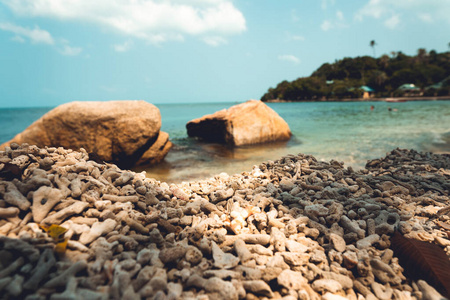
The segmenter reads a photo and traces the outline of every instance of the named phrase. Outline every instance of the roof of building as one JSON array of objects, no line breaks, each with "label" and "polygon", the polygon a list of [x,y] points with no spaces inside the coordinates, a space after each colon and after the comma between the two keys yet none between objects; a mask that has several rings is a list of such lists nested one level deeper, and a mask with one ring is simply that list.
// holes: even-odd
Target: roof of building
[{"label": "roof of building", "polygon": [[367,86],[361,86],[360,89],[364,90],[366,92],[374,92],[375,90]]},{"label": "roof of building", "polygon": [[432,85],[426,87],[426,89],[439,89],[443,87],[444,86],[448,86],[450,83],[450,76],[449,76],[445,78],[439,82]]},{"label": "roof of building", "polygon": [[411,83],[406,83],[408,84],[404,84],[398,87],[399,90],[405,90],[412,91],[419,90],[421,89],[415,86],[415,85]]},{"label": "roof of building", "polygon": [[426,90],[431,89],[438,89],[442,88],[442,83],[441,82],[428,86],[425,88]]}]

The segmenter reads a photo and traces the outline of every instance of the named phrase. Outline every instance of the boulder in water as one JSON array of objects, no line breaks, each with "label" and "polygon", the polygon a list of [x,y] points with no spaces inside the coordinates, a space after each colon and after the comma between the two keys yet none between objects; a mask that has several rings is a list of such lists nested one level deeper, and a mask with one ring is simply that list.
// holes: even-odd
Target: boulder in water
[{"label": "boulder in water", "polygon": [[200,118],[192,120],[186,125],[188,135],[192,137],[197,137],[206,141],[213,142],[223,143],[234,146],[240,146],[289,140],[292,134],[287,123],[273,110],[269,106],[258,100],[249,100],[247,102],[233,106],[231,108],[222,110],[210,115],[206,115]]},{"label": "boulder in water", "polygon": [[89,102],[72,102],[61,105],[50,111],[12,139],[0,147],[2,149],[14,142],[19,144],[26,143],[41,147],[48,146],[69,148],[76,150],[83,147],[87,152],[94,153],[99,159],[109,162],[113,162],[122,167],[128,168],[134,165],[139,161],[141,165],[147,162],[158,162],[163,159],[172,146],[167,134],[160,132],[161,120],[159,109],[155,106],[142,100],[138,101],[129,100],[127,101]]}]

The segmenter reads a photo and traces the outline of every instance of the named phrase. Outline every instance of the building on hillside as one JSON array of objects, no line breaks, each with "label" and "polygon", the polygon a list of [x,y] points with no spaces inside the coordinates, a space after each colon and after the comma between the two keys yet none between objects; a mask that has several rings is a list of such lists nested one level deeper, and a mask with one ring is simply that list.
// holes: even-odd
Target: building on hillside
[{"label": "building on hillside", "polygon": [[375,92],[376,91],[371,88],[367,86],[361,86],[360,88],[363,92],[363,99],[369,99],[373,97]]},{"label": "building on hillside", "polygon": [[397,90],[399,92],[404,96],[420,96],[424,93],[422,93],[420,88],[411,83],[406,83],[408,84],[404,84],[398,87]]},{"label": "building on hillside", "polygon": [[443,85],[442,82],[441,82],[434,84],[426,87],[425,89],[438,89],[442,88]]},{"label": "building on hillside", "polygon": [[424,91],[424,95],[427,96],[444,96],[449,94],[450,90],[450,76],[448,76],[448,77],[439,82],[429,86],[425,87]]},{"label": "building on hillside", "polygon": [[347,92],[351,95],[350,98],[358,98],[369,99],[373,97],[375,91],[371,88],[367,86],[361,86],[356,88],[354,87],[349,88],[348,87]]}]

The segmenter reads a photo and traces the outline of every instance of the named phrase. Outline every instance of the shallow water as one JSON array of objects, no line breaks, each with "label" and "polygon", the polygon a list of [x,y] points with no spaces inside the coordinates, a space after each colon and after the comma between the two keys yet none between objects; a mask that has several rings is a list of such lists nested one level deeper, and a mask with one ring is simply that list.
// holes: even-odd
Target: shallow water
[{"label": "shallow water", "polygon": [[[233,174],[251,170],[253,166],[267,160],[275,160],[285,155],[302,153],[314,155],[317,159],[328,161],[334,158],[356,169],[363,168],[368,160],[383,156],[396,147],[437,152],[450,152],[450,101],[412,101],[401,103],[371,102],[357,102],[271,103],[267,104],[288,122],[294,136],[289,142],[231,149],[220,145],[199,143],[194,139],[187,138],[185,124],[190,120],[229,107],[234,104],[157,105],[161,111],[163,123],[162,130],[169,132],[172,141],[175,145],[163,164],[150,169],[140,168],[136,170],[146,170],[148,176],[169,182],[188,181],[193,179],[206,178],[221,172]],[[375,107],[373,111],[369,110],[371,105]]]},{"label": "shallow water", "polygon": [[[368,160],[383,156],[396,147],[422,151],[445,152],[450,153],[450,101],[410,101],[402,103],[372,102],[332,102],[272,103],[268,104],[288,123],[294,136],[288,143],[270,144],[232,149],[222,145],[202,143],[187,137],[185,125],[188,121],[234,105],[235,103],[160,104],[155,105],[160,109],[162,118],[162,130],[168,132],[174,145],[163,163],[152,167],[142,167],[134,170],[138,171],[146,170],[148,176],[162,181],[173,182],[188,181],[196,179],[205,179],[222,172],[233,174],[251,170],[253,166],[267,160],[276,160],[287,154],[295,154],[302,153],[314,155],[317,159],[327,161],[335,159],[357,169],[362,168]],[[20,132],[51,108],[28,108],[26,109],[0,109],[0,143],[6,142]],[[371,105],[375,106],[374,111],[369,110]]]}]

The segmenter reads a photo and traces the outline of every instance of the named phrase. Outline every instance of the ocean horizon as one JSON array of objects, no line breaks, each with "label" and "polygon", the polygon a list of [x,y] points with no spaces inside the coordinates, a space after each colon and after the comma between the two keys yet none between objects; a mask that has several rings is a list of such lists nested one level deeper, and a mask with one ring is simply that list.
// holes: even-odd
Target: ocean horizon
[{"label": "ocean horizon", "polygon": [[[266,103],[273,109],[290,125],[293,136],[289,142],[275,143],[235,148],[217,144],[203,142],[187,136],[185,124],[193,119],[233,106],[239,102],[206,103],[208,102],[188,103],[154,104],[160,109],[162,121],[161,130],[169,133],[170,139],[174,145],[164,161],[158,165],[136,167],[134,171],[146,171],[148,177],[167,182],[179,182],[206,179],[223,172],[231,175],[244,172],[250,172],[253,166],[268,160],[276,160],[288,154],[296,155],[300,153],[312,155],[322,161],[338,160],[356,170],[363,168],[368,160],[384,156],[388,152],[396,148],[412,149],[425,152],[450,153],[450,101],[410,101],[399,103],[392,103],[375,101],[363,102],[300,102]],[[12,139],[53,107],[34,107],[32,108],[0,108],[0,144]]]}]

